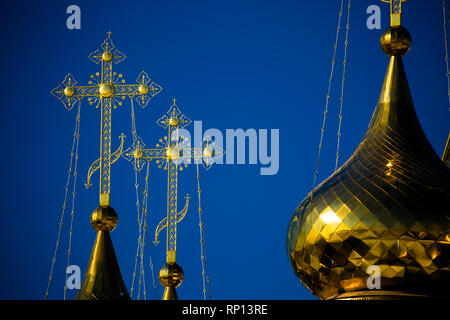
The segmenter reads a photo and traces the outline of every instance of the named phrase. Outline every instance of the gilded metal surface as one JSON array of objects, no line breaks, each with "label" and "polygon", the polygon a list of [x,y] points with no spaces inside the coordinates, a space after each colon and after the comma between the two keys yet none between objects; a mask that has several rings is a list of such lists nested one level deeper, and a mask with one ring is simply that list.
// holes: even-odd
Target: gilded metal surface
[{"label": "gilded metal surface", "polygon": [[163,285],[165,289],[163,295],[162,300],[179,300],[175,289],[181,284],[184,278],[184,273],[182,269],[178,264],[174,263],[167,263],[160,269],[159,276],[159,282]]},{"label": "gilded metal surface", "polygon": [[407,1],[405,0],[381,0],[381,1],[386,3],[390,3],[390,15],[391,19],[390,19],[392,28],[393,27],[402,25],[401,24],[402,1],[403,2]]},{"label": "gilded metal surface", "polygon": [[101,72],[91,76],[87,86],[77,86],[77,82],[71,74],[67,75],[63,82],[50,92],[51,94],[61,101],[67,109],[71,110],[77,101],[80,105],[83,98],[87,98],[89,104],[101,108],[100,141],[100,156],[90,167],[88,173],[86,187],[90,186],[91,176],[96,170],[100,171],[99,199],[100,207],[95,210],[91,216],[91,224],[98,233],[81,289],[77,293],[75,299],[130,299],[122,279],[109,234],[117,225],[117,215],[110,206],[110,167],[122,154],[125,135],[120,135],[121,143],[117,151],[111,154],[111,113],[112,109],[122,105],[125,98],[136,99],[144,109],[150,99],[161,92],[162,88],[151,80],[146,73],[142,71],[137,78],[137,85],[126,85],[122,75],[112,71],[113,63],[118,64],[127,57],[116,48],[110,37],[112,32],[108,32],[108,36],[103,42],[100,47],[89,55],[89,59],[96,64],[101,64]]},{"label": "gilded metal surface", "polygon": [[[110,164],[114,164],[121,156],[123,152],[124,141],[126,137],[123,133],[119,136],[120,141],[121,140],[120,144],[118,148],[115,152],[110,155],[111,161],[110,159]],[[99,158],[92,164],[88,171],[87,178],[85,185],[87,189],[91,186],[92,186],[91,182],[91,178],[94,172],[96,172],[99,168],[100,170],[100,158]]]},{"label": "gilded metal surface", "polygon": [[[166,229],[167,233],[167,243],[166,260],[167,264],[172,265],[176,263],[177,234],[177,224],[182,221],[186,214],[188,209],[190,197],[188,194],[185,198],[186,200],[184,208],[179,213],[177,208],[178,188],[178,171],[189,165],[193,159],[197,165],[200,161],[206,169],[209,169],[216,160],[223,156],[224,152],[220,147],[216,146],[209,137],[205,137],[201,148],[191,148],[189,139],[179,134],[179,129],[188,126],[192,121],[181,112],[174,99],[173,103],[166,114],[157,120],[157,124],[161,127],[168,130],[168,134],[156,144],[157,148],[149,149],[144,149],[145,145],[141,138],[137,137],[132,146],[124,152],[123,157],[132,163],[135,168],[141,170],[147,161],[156,160],[158,167],[167,170],[167,214],[165,218],[160,221],[155,231],[154,243],[159,244],[159,235],[162,230]],[[167,294],[171,296],[176,295],[175,289],[166,287]]]},{"label": "gilded metal surface", "polygon": [[87,270],[80,289],[77,293],[75,300],[127,300],[131,298],[128,293],[122,278],[120,270],[114,251],[109,231],[99,231],[96,238],[89,262]]},{"label": "gilded metal surface", "polygon": [[[378,103],[367,132],[355,152],[346,163],[302,201],[293,214],[288,228],[287,245],[290,260],[295,272],[305,286],[321,299],[381,299],[417,296],[446,296],[450,282],[450,227],[449,223],[450,203],[450,171],[437,156],[425,136],[417,118],[410,93],[401,56],[391,56]],[[369,290],[367,283],[369,276],[367,268],[372,265],[378,266],[380,270],[381,290]]]},{"label": "gilded metal surface", "polygon": [[382,49],[388,56],[397,55],[403,56],[410,50],[412,39],[407,29],[401,26],[392,27],[384,32],[380,39],[380,44]]},{"label": "gilded metal surface", "polygon": [[110,232],[114,230],[117,225],[118,221],[118,216],[116,212],[113,208],[109,206],[105,207],[99,206],[92,212],[90,221],[93,228],[97,231],[108,231]]},{"label": "gilded metal surface", "polygon": [[154,149],[144,149],[145,145],[140,138],[136,139],[135,143],[124,153],[123,157],[134,164],[138,168],[142,168],[146,161],[156,160],[159,168],[163,168],[168,171],[167,208],[167,216],[161,221],[156,229],[154,243],[158,244],[159,233],[166,228],[167,232],[167,263],[176,263],[176,231],[177,225],[184,217],[187,211],[190,197],[186,195],[186,203],[184,209],[178,213],[177,208],[178,184],[178,170],[183,170],[183,167],[187,167],[191,160],[202,162],[205,168],[209,169],[217,158],[223,157],[224,151],[213,143],[209,137],[205,139],[201,148],[191,148],[190,143],[187,138],[179,135],[179,128],[183,128],[190,124],[191,120],[182,113],[176,104],[175,98],[173,104],[167,113],[157,120],[157,124],[163,128],[168,130],[168,135],[161,139]]},{"label": "gilded metal surface", "polygon": [[118,156],[111,160],[111,109],[120,106],[127,97],[131,99],[136,99],[140,105],[144,108],[152,98],[161,92],[162,88],[150,79],[148,75],[143,71],[138,75],[137,84],[131,85],[125,84],[122,74],[118,74],[112,71],[113,63],[117,64],[125,60],[126,56],[116,48],[110,36],[112,32],[108,32],[108,36],[103,42],[100,47],[89,55],[89,59],[96,64],[101,64],[101,73],[97,72],[95,75],[91,75],[87,86],[77,86],[77,82],[71,74],[67,75],[63,82],[51,91],[52,95],[61,101],[69,111],[72,109],[74,104],[86,97],[90,105],[94,105],[101,108],[100,157],[91,166],[88,173],[87,188],[90,186],[90,179],[92,175],[96,170],[100,170],[100,205],[105,206],[109,206],[110,202],[110,166],[120,157],[122,150],[124,136],[121,136],[122,142]]}]

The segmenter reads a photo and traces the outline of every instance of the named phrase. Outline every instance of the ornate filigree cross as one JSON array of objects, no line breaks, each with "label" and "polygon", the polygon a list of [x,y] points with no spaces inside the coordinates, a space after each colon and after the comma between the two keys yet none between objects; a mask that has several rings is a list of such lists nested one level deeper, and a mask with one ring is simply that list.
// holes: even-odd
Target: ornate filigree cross
[{"label": "ornate filigree cross", "polygon": [[158,237],[160,232],[167,227],[167,263],[172,264],[176,262],[177,232],[177,224],[186,216],[190,198],[187,194],[186,201],[183,211],[177,212],[178,178],[178,169],[183,170],[183,167],[187,167],[192,160],[199,165],[200,161],[207,170],[211,167],[215,160],[223,156],[224,152],[220,147],[216,146],[209,137],[205,138],[200,148],[191,148],[189,139],[179,134],[179,129],[185,127],[191,123],[191,120],[181,113],[174,98],[173,104],[165,115],[158,119],[157,124],[161,127],[168,130],[168,135],[161,139],[154,149],[144,149],[145,145],[141,138],[137,138],[131,147],[124,153],[123,157],[134,164],[134,166],[140,170],[147,161],[155,160],[159,168],[164,168],[167,172],[168,183],[167,186],[167,215],[159,224],[156,229],[154,244],[159,243]]},{"label": "ornate filigree cross", "polygon": [[90,180],[92,175],[96,170],[100,170],[100,206],[106,206],[110,205],[110,166],[121,156],[122,152],[124,135],[121,135],[121,144],[117,151],[111,154],[111,109],[122,105],[122,101],[127,97],[131,99],[136,99],[144,109],[150,99],[161,92],[162,88],[151,80],[147,74],[143,71],[138,75],[136,84],[126,85],[122,75],[112,71],[113,63],[117,64],[125,60],[126,56],[116,48],[111,39],[111,32],[108,32],[108,36],[103,42],[100,47],[89,55],[89,59],[96,64],[101,64],[101,73],[97,72],[95,75],[91,75],[91,79],[88,86],[77,86],[77,82],[71,74],[67,75],[63,82],[51,91],[52,95],[61,101],[69,111],[72,109],[74,104],[86,97],[90,105],[94,105],[101,108],[100,156],[91,166],[88,173],[86,187],[90,187]]}]

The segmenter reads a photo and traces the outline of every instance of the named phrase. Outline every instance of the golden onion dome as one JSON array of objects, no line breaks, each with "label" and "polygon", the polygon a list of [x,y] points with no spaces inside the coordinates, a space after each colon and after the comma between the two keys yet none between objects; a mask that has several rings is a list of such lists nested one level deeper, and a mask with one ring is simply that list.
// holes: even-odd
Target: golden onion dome
[{"label": "golden onion dome", "polygon": [[[290,261],[296,274],[307,288],[320,299],[383,299],[412,297],[436,297],[447,296],[450,279],[450,170],[437,155],[428,141],[419,123],[413,104],[401,57],[408,51],[411,43],[409,33],[403,28],[389,31],[381,38],[382,49],[391,57],[378,103],[367,131],[362,141],[348,161],[304,199],[296,209],[289,223],[287,238],[287,247]],[[379,285],[374,288],[374,280],[378,275]]]}]

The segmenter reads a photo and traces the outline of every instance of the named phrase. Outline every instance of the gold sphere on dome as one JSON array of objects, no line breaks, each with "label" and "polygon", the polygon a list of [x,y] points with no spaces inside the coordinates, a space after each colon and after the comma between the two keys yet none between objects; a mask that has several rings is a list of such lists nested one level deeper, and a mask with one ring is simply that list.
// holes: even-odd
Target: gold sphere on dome
[{"label": "gold sphere on dome", "polygon": [[107,98],[111,97],[112,96],[114,92],[114,88],[112,84],[106,83],[102,83],[99,88],[99,92],[102,97]]},{"label": "gold sphere on dome", "polygon": [[169,125],[172,126],[177,126],[179,124],[179,120],[178,119],[176,116],[172,116],[169,120]]},{"label": "gold sphere on dome", "polygon": [[380,44],[382,49],[387,55],[392,56],[402,56],[406,54],[410,49],[412,43],[412,39],[410,34],[407,29],[401,26],[396,27],[391,27],[383,33],[380,39]]},{"label": "gold sphere on dome", "polygon": [[92,213],[90,218],[90,222],[93,228],[97,231],[113,231],[117,225],[118,221],[118,215],[112,207],[108,206],[98,206]]},{"label": "gold sphere on dome", "polygon": [[102,55],[102,57],[103,61],[107,62],[111,61],[113,56],[112,55],[110,51],[105,51]]},{"label": "gold sphere on dome", "polygon": [[74,95],[74,91],[73,87],[68,86],[68,88],[67,86],[64,90],[64,93],[66,97],[72,97]]},{"label": "gold sphere on dome", "polygon": [[141,84],[138,88],[139,93],[142,95],[144,95],[148,93],[149,89],[147,85],[143,84]]},{"label": "gold sphere on dome", "polygon": [[167,263],[160,269],[159,274],[159,280],[162,285],[167,288],[168,287],[177,288],[182,282],[184,278],[184,273],[182,269],[178,264],[175,263],[171,264]]}]

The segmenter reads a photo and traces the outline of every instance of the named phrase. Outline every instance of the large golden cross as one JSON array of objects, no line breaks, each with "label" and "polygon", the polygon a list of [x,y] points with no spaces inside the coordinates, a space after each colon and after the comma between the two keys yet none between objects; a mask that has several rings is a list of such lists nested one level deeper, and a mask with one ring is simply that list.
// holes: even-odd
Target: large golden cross
[{"label": "large golden cross", "polygon": [[386,3],[390,3],[391,27],[401,26],[401,12],[402,2],[404,2],[407,0],[380,0]]},{"label": "large golden cross", "polygon": [[121,144],[117,151],[111,155],[111,109],[122,105],[122,101],[127,97],[131,99],[136,99],[144,109],[150,99],[161,92],[162,88],[151,80],[143,70],[139,75],[137,79],[137,84],[130,85],[126,84],[122,75],[112,71],[113,62],[117,64],[123,61],[127,57],[116,48],[111,39],[111,32],[108,32],[108,36],[103,42],[100,47],[89,55],[89,59],[97,64],[101,63],[101,73],[97,72],[95,75],[91,75],[87,86],[77,86],[77,82],[71,74],[67,75],[63,82],[51,91],[52,95],[61,101],[69,111],[72,109],[74,104],[86,97],[90,105],[94,105],[101,108],[100,156],[91,166],[88,172],[86,187],[90,187],[90,180],[92,175],[96,170],[100,170],[100,206],[110,206],[110,166],[122,155],[123,142],[124,136],[121,135]]},{"label": "large golden cross", "polygon": [[223,149],[215,145],[208,136],[204,139],[200,148],[191,148],[189,139],[179,134],[179,128],[183,128],[190,124],[191,120],[181,113],[174,98],[173,104],[165,115],[158,119],[157,124],[163,128],[168,130],[168,135],[161,139],[154,149],[144,149],[145,146],[141,138],[137,138],[131,147],[124,153],[123,157],[134,164],[135,168],[141,169],[146,161],[156,160],[159,168],[164,168],[167,172],[168,183],[167,186],[167,215],[158,225],[155,232],[155,244],[159,243],[158,237],[160,232],[167,227],[167,263],[172,264],[176,263],[177,233],[177,224],[186,216],[190,198],[187,194],[186,201],[183,211],[177,212],[178,174],[178,169],[183,170],[193,159],[196,164],[202,163],[206,170],[210,168],[217,158],[222,157],[224,153]]}]

